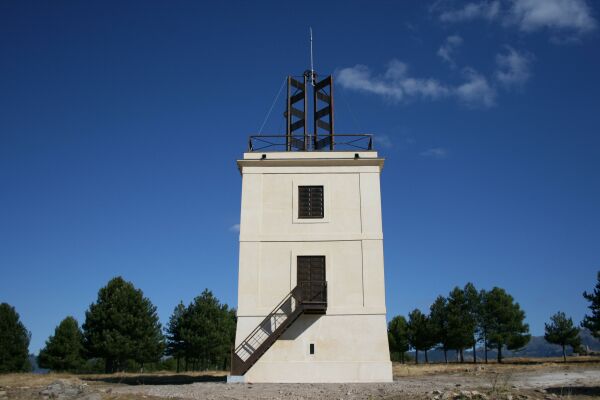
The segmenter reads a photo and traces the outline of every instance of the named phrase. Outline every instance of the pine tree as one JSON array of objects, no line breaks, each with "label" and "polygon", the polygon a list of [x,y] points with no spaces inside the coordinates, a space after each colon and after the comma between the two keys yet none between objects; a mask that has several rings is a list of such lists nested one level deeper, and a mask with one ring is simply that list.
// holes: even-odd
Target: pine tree
[{"label": "pine tree", "polygon": [[478,327],[477,331],[478,333],[478,340],[484,343],[484,360],[487,365],[488,362],[488,350],[490,346],[488,338],[490,328],[492,323],[493,317],[490,308],[487,303],[488,296],[487,291],[481,290],[479,293],[480,301],[480,305],[477,319]]},{"label": "pine tree", "polygon": [[597,274],[597,281],[593,292],[589,294],[586,290],[583,294],[584,298],[590,302],[590,304],[588,307],[591,311],[590,315],[585,315],[584,319],[581,324],[581,325],[589,330],[594,337],[600,338],[600,270]]},{"label": "pine tree", "polygon": [[166,354],[175,358],[176,360],[176,368],[177,372],[180,372],[180,363],[181,359],[185,354],[185,343],[182,337],[181,330],[184,316],[186,312],[186,308],[181,301],[175,308],[170,318],[166,331],[166,337],[167,341],[166,350]]},{"label": "pine tree", "polygon": [[473,284],[469,282],[465,286],[463,290],[466,300],[468,312],[470,316],[472,341],[473,359],[474,363],[477,363],[477,353],[476,355],[478,338],[480,331],[480,319],[482,303],[481,296]]},{"label": "pine tree", "polygon": [[429,316],[432,330],[432,334],[435,338],[435,342],[439,343],[439,347],[443,350],[445,362],[448,363],[447,353],[450,348],[451,340],[449,333],[449,319],[447,303],[447,299],[442,296],[438,296],[430,308],[430,312]]},{"label": "pine tree", "polygon": [[388,338],[390,349],[393,354],[397,354],[401,363],[405,363],[405,353],[409,350],[408,333],[408,325],[406,319],[402,316],[395,316],[388,324]]},{"label": "pine tree", "polygon": [[109,281],[107,285],[99,290],[97,301],[90,305],[83,328],[85,347],[91,357],[104,358],[106,373],[124,369],[128,360],[133,360],[141,364],[143,370],[144,363],[158,361],[164,352],[164,339],[155,307],[148,298],[144,297],[142,291],[135,288],[133,284],[120,277],[116,277]]},{"label": "pine tree", "polygon": [[50,369],[54,371],[76,371],[84,364],[83,353],[83,336],[76,319],[70,316],[66,318],[56,327],[54,335],[49,337],[44,348],[40,352],[38,359],[40,367]]},{"label": "pine tree", "polygon": [[230,360],[230,353],[235,337],[235,311],[231,309],[225,304],[221,304],[217,298],[207,289],[188,306],[184,314],[180,332],[181,338],[184,343],[186,362],[192,361],[194,370],[197,364],[201,369],[216,368],[226,369]]},{"label": "pine tree", "polygon": [[0,373],[13,372],[23,372],[28,371],[32,368],[29,362],[28,348],[30,340],[30,333],[20,320],[19,314],[16,312],[15,308],[6,303],[0,303]]},{"label": "pine tree", "polygon": [[460,361],[464,363],[464,357],[463,353],[464,349],[473,345],[473,340],[475,328],[475,319],[470,309],[470,305],[464,291],[456,286],[450,293],[447,302],[448,324],[449,347],[455,349],[460,356]]},{"label": "pine tree", "polygon": [[427,352],[435,343],[435,337],[429,318],[419,310],[416,309],[409,313],[409,318],[407,326],[408,337],[408,341],[411,347],[415,349],[415,361],[418,365],[418,353],[420,350],[425,352],[425,362],[428,363]]},{"label": "pine tree", "polygon": [[515,350],[521,348],[527,344],[531,337],[528,324],[524,323],[525,313],[521,309],[518,303],[514,302],[514,298],[503,289],[495,287],[490,291],[485,293],[484,306],[484,313],[488,319],[486,327],[487,331],[486,335],[488,344],[496,348],[498,353],[497,354],[498,362],[502,362],[502,350],[505,345],[510,350]]},{"label": "pine tree", "polygon": [[566,353],[565,348],[567,345],[572,347],[574,351],[580,346],[581,342],[579,336],[579,329],[575,327],[571,318],[567,318],[564,312],[558,312],[551,317],[550,323],[545,323],[545,340],[549,342],[549,343],[561,345],[564,363],[566,360]]}]

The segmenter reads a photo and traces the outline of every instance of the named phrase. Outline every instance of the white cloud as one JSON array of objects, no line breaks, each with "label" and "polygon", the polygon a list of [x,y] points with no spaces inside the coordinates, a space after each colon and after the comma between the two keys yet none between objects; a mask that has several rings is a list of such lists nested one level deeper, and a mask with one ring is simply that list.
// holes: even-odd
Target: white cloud
[{"label": "white cloud", "polygon": [[592,15],[591,9],[585,0],[514,0],[509,13],[509,22],[515,23],[522,31],[529,32],[536,31],[545,28],[562,31],[566,30],[580,34],[589,32],[595,29],[597,24]]},{"label": "white cloud", "polygon": [[449,63],[453,67],[455,67],[455,64],[453,56],[457,48],[462,45],[463,41],[462,37],[457,35],[447,36],[445,43],[438,49],[437,55],[441,57],[445,61]]},{"label": "white cloud", "polygon": [[506,46],[507,53],[503,54],[496,54],[496,61],[498,68],[495,74],[496,79],[506,87],[523,85],[531,76],[531,65],[533,58],[531,54],[523,52],[519,52],[509,46]]},{"label": "white cloud", "polygon": [[229,227],[229,231],[234,232],[239,232],[240,230],[240,224],[235,224]]},{"label": "white cloud", "polygon": [[479,107],[491,107],[495,105],[496,91],[489,83],[487,79],[472,68],[465,68],[463,72],[466,79],[466,81],[455,89],[456,96],[465,104],[470,107],[478,108]]},{"label": "white cloud", "polygon": [[382,147],[383,148],[391,148],[393,147],[393,143],[391,139],[388,135],[384,134],[377,134],[374,138],[375,141],[377,145]]},{"label": "white cloud", "polygon": [[[533,32],[545,29],[552,33],[551,40],[558,43],[566,43],[574,41],[572,35],[578,36],[596,29],[597,23],[592,14],[592,10],[587,0],[497,0],[489,1],[470,2],[463,6],[455,9],[437,6],[431,8],[431,12],[439,12],[439,19],[443,22],[453,23],[474,20],[500,21],[504,27],[516,27],[523,32]],[[556,37],[557,33],[566,37]]]},{"label": "white cloud", "polygon": [[431,148],[424,151],[419,154],[424,157],[428,157],[440,159],[447,157],[448,153],[448,152],[445,148],[439,147],[434,147],[436,148]]},{"label": "white cloud", "polygon": [[418,99],[425,100],[437,100],[450,97],[456,97],[463,103],[470,107],[492,107],[495,103],[496,91],[488,82],[486,78],[470,68],[463,70],[464,82],[456,86],[444,83],[432,78],[415,78],[408,75],[408,66],[401,61],[392,60],[383,74],[374,76],[368,66],[360,65],[342,69],[337,72],[337,82],[344,88],[357,91],[379,95],[387,99],[398,102]]},{"label": "white cloud", "polygon": [[449,94],[449,89],[436,80],[431,78],[427,79],[410,77],[408,74],[408,66],[404,63],[398,60],[392,60],[388,65],[384,75],[373,76],[369,68],[363,65],[358,65],[348,68],[344,68],[338,71],[337,76],[337,81],[343,88],[380,95],[394,101],[404,101],[417,98],[428,99],[437,99],[445,96]]},{"label": "white cloud", "polygon": [[443,11],[439,16],[439,19],[444,22],[459,22],[469,20],[480,19],[493,20],[499,16],[500,8],[500,1],[483,1],[476,3],[468,3],[463,7],[459,9]]},{"label": "white cloud", "polygon": [[372,93],[400,99],[403,97],[403,93],[400,89],[396,89],[377,79],[372,78],[371,73],[368,67],[364,65],[357,65],[353,67],[341,69],[337,74],[337,82],[348,89]]}]

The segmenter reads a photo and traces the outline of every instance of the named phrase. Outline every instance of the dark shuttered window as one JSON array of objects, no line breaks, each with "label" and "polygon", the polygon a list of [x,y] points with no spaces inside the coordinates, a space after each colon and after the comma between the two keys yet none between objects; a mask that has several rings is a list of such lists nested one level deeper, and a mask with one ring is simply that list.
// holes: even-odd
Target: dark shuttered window
[{"label": "dark shuttered window", "polygon": [[324,218],[324,195],[323,186],[298,186],[299,192],[299,204],[298,211],[299,213],[298,218]]}]

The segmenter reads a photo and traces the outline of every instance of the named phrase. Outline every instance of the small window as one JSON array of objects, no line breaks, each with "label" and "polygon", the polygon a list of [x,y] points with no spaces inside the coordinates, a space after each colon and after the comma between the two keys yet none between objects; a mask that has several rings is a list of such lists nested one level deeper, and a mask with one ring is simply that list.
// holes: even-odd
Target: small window
[{"label": "small window", "polygon": [[324,218],[324,193],[323,186],[298,186],[299,196],[298,218]]},{"label": "small window", "polygon": [[315,346],[312,342],[309,347],[310,354],[313,355],[314,355],[315,351]]}]

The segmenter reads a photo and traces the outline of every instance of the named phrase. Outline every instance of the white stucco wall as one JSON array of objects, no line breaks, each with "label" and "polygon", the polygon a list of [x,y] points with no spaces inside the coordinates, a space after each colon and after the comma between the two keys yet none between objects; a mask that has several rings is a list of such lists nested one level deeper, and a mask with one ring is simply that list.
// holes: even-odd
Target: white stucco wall
[{"label": "white stucco wall", "polygon": [[[324,255],[326,259],[326,277],[328,284],[328,306],[326,316],[302,315],[245,375],[247,382],[337,382],[388,381],[392,378],[386,332],[383,242],[379,177],[383,162],[376,152],[364,152],[294,152],[266,153],[266,159],[259,153],[246,153],[238,163],[243,179],[240,230],[240,260],[239,265],[237,346],[296,284],[296,260],[298,255]],[[324,185],[324,219],[297,219],[297,185]],[[309,343],[315,344],[315,355],[309,355]]]}]

